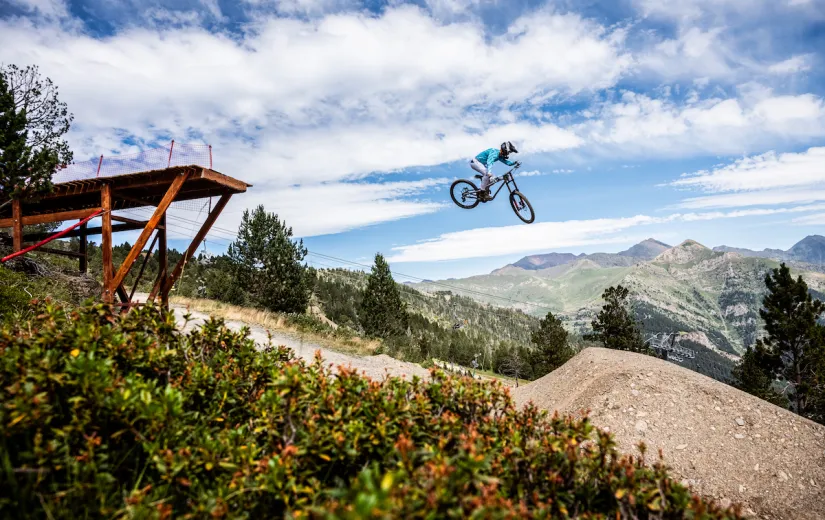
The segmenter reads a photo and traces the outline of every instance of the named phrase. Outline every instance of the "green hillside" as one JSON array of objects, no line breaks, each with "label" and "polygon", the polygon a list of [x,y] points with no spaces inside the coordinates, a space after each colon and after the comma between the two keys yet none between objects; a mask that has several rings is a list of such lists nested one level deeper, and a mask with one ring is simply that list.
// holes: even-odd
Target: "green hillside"
[{"label": "green hillside", "polygon": [[[523,269],[512,265],[489,274],[446,282],[459,293],[463,290],[480,301],[497,305],[508,305],[500,297],[514,300],[511,306],[539,316],[547,311],[519,301],[539,305],[564,316],[566,325],[572,331],[582,333],[589,330],[591,321],[602,304],[601,293],[608,287],[621,284],[631,289],[635,313],[646,333],[669,332],[690,333],[694,343],[717,354],[723,359],[733,360],[756,340],[761,327],[758,310],[765,289],[764,277],[769,270],[779,265],[778,261],[768,258],[748,257],[732,252],[714,251],[689,239],[678,246],[666,250],[649,261],[640,260],[633,265],[624,267],[603,267],[587,258],[545,269]],[[803,276],[814,294],[825,291],[825,274],[797,269],[795,273]],[[440,286],[429,283],[419,283],[412,286],[427,293]]]}]

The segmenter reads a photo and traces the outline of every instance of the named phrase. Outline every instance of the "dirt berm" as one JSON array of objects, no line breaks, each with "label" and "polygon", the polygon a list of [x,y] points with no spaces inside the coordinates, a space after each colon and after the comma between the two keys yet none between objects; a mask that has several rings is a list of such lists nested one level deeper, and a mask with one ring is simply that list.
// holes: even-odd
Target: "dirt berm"
[{"label": "dirt berm", "polygon": [[637,443],[643,440],[648,448],[648,460],[657,459],[660,447],[674,475],[701,495],[741,503],[749,517],[766,519],[825,519],[825,427],[717,381],[666,361],[643,355],[599,348],[587,348],[555,371],[536,381],[511,391],[519,407],[531,400],[540,408],[578,416],[589,408],[593,424],[613,432],[622,452],[638,455]]}]

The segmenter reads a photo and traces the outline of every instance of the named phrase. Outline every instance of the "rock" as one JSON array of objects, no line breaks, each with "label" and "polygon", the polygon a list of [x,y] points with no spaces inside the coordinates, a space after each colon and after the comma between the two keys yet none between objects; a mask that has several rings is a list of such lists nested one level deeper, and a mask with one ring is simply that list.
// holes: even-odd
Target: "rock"
[{"label": "rock", "polygon": [[648,415],[647,412],[641,411],[636,414],[637,419],[638,418],[645,417]]},{"label": "rock", "polygon": [[758,472],[760,467],[761,466],[757,463],[754,467],[754,471]]},{"label": "rock", "polygon": [[737,439],[744,439],[745,437],[745,435],[741,434],[736,434],[733,436]]},{"label": "rock", "polygon": [[725,497],[720,500],[720,503],[721,507],[726,509],[726,508],[730,507],[732,503],[731,500]]},{"label": "rock", "polygon": [[633,396],[638,396],[640,392],[638,390],[634,389],[631,392]]},{"label": "rock", "polygon": [[779,471],[776,476],[782,481],[784,482],[788,480],[789,477],[788,476],[784,471]]},{"label": "rock", "polygon": [[646,431],[648,427],[647,423],[643,420],[640,420],[636,422],[635,427],[636,430],[641,432],[645,432]]},{"label": "rock", "polygon": [[676,445],[676,450],[684,450],[687,446],[687,444],[681,444],[677,446]]},{"label": "rock", "polygon": [[737,425],[741,427],[744,426],[745,426],[745,424],[744,420],[740,417],[735,420],[735,421]]},{"label": "rock", "polygon": [[739,493],[744,493],[745,490],[745,486],[740,484],[739,487]]},{"label": "rock", "polygon": [[721,408],[717,406],[713,409],[715,409],[715,411],[721,411]]}]

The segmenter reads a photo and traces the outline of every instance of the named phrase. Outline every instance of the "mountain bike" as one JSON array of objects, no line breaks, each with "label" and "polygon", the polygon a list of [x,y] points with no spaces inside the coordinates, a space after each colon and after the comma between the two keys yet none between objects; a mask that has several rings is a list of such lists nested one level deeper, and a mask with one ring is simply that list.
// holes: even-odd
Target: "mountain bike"
[{"label": "mountain bike", "polygon": [[[450,189],[450,195],[455,204],[464,209],[473,209],[481,202],[485,203],[493,201],[505,185],[508,189],[511,207],[519,219],[528,224],[534,222],[535,216],[532,206],[525,196],[519,191],[512,172],[521,166],[517,164],[502,176],[493,178],[488,188],[488,194],[493,185],[503,182],[491,196],[484,197],[484,193],[471,181],[466,179],[459,179],[453,182]],[[476,174],[475,179],[482,180],[482,175]]]}]

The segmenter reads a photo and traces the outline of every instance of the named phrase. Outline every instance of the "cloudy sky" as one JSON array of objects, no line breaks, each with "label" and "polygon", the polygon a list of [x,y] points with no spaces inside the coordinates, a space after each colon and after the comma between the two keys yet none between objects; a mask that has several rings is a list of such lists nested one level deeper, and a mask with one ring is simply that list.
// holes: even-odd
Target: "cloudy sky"
[{"label": "cloudy sky", "polygon": [[[36,65],[57,84],[75,119],[70,135],[76,161],[133,152],[176,142],[212,144],[215,169],[255,185],[231,202],[206,245],[217,252],[225,247],[245,208],[262,204],[285,219],[311,251],[369,264],[375,252],[383,252],[398,271],[431,279],[483,273],[531,253],[617,251],[650,236],[675,245],[688,237],[708,245],[785,248],[825,226],[825,0],[421,0],[413,2],[398,0],[0,0],[0,64]],[[537,212],[536,223],[527,226],[516,219],[504,197],[468,212],[453,205],[447,192],[453,179],[470,176],[467,159],[505,139],[516,143],[523,166],[519,184]],[[201,221],[204,215],[189,207],[182,217]],[[322,257],[309,257],[318,266],[337,263]],[[181,220],[180,236],[192,235]]]}]

